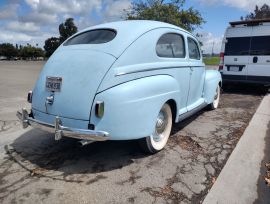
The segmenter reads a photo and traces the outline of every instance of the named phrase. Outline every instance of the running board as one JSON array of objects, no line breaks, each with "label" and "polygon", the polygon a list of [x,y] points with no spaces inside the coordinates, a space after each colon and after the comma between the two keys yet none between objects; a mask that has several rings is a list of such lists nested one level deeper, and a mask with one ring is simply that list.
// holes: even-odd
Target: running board
[{"label": "running board", "polygon": [[204,103],[203,103],[195,108],[189,111],[178,116],[178,122],[179,122],[193,115],[197,112],[198,112],[204,108],[208,105],[205,101]]}]

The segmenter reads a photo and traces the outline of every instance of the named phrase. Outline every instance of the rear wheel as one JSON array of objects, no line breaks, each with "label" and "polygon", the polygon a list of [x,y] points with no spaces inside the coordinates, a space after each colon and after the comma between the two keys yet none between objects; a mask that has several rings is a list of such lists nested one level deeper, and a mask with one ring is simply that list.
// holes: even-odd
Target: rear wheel
[{"label": "rear wheel", "polygon": [[209,105],[211,110],[214,110],[218,108],[220,97],[220,87],[218,84],[216,91],[213,102],[210,104]]},{"label": "rear wheel", "polygon": [[170,107],[169,104],[165,103],[162,107],[157,117],[156,121],[155,130],[154,130],[152,135],[147,137],[140,140],[140,143],[142,147],[145,151],[153,154],[163,149],[165,146],[167,142],[171,132],[172,124],[172,112]]}]

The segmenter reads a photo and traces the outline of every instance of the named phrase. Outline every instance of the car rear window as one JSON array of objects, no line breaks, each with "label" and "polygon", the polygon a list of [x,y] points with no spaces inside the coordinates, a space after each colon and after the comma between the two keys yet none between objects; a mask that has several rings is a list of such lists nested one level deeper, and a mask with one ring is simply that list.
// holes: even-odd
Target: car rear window
[{"label": "car rear window", "polygon": [[101,44],[106,43],[113,40],[114,39],[116,35],[116,31],[109,29],[99,29],[95,30],[92,30],[84,32],[75,36],[64,43],[64,46],[80,44]]},{"label": "car rear window", "polygon": [[168,33],[163,35],[159,38],[159,39],[156,46],[156,52],[159,57],[172,58],[184,58],[185,56],[185,46],[183,37],[179,34],[173,33]]},{"label": "car rear window", "polygon": [[251,42],[250,55],[270,55],[270,36],[254,36],[253,38],[252,36]]},{"label": "car rear window", "polygon": [[232,38],[227,38],[227,41],[225,45],[225,51],[224,55],[230,56],[237,55],[249,55],[249,53],[251,37],[234,37]]}]

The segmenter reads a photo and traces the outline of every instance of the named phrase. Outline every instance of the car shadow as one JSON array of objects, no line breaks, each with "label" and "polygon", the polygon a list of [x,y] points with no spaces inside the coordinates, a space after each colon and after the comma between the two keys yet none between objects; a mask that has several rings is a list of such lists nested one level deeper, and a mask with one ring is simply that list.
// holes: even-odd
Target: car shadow
[{"label": "car shadow", "polygon": [[10,145],[17,156],[19,155],[23,163],[29,162],[39,168],[47,170],[60,171],[65,175],[89,173],[100,173],[122,168],[133,163],[135,159],[143,158],[149,156],[141,151],[136,140],[132,141],[115,141],[97,142],[81,147],[78,144],[78,140],[69,138],[64,138],[59,141],[55,141],[53,135],[36,129],[31,129],[31,130],[20,136]]},{"label": "car shadow", "polygon": [[[55,141],[53,135],[36,129],[31,129],[16,139],[11,145],[14,150],[21,158],[23,162],[26,161],[42,169],[62,172],[65,175],[96,173],[100,173],[122,168],[130,165],[135,162],[136,159],[141,159],[149,157],[154,157],[159,155],[150,155],[143,152],[140,148],[137,140],[129,141],[115,141],[97,142],[81,147],[79,145],[77,140],[69,138],[64,138],[59,141]],[[261,95],[265,94],[260,87],[246,86],[239,86],[224,90],[224,93],[229,94],[248,94]],[[187,126],[203,113],[208,111],[207,107],[194,115],[180,122],[173,125],[171,135],[172,137],[176,136],[178,132]],[[227,97],[225,95],[220,97]]]},{"label": "car shadow", "polygon": [[[59,141],[55,141],[53,134],[48,133],[37,129],[31,129],[12,142],[11,146],[11,152],[10,156],[19,156],[19,161],[24,165],[34,166],[43,170],[54,171],[58,171],[65,176],[77,174],[89,174],[101,173],[123,168],[123,167],[128,166],[134,163],[139,159],[151,157],[150,159],[154,159],[161,156],[165,151],[152,155],[144,152],[140,147],[137,140],[121,141],[115,141],[95,142],[85,146],[81,147],[76,139],[68,138],[64,138]],[[194,120],[201,114],[203,110],[196,114],[185,120],[180,123],[174,124],[171,135],[172,136]],[[15,161],[18,159],[12,159]]]},{"label": "car shadow", "polygon": [[174,138],[174,135],[178,132],[183,129],[195,120],[201,115],[205,112],[209,111],[208,108],[209,107],[206,107],[204,108],[193,115],[190,115],[192,116],[186,118],[186,119],[179,121],[181,122],[174,123],[172,129],[171,133],[171,137],[173,136]]},{"label": "car shadow", "polygon": [[262,96],[266,95],[270,90],[269,88],[270,88],[269,86],[267,87],[261,85],[247,84],[240,84],[234,83],[236,84],[227,84],[222,87],[222,92],[228,94],[240,94],[247,95]]}]

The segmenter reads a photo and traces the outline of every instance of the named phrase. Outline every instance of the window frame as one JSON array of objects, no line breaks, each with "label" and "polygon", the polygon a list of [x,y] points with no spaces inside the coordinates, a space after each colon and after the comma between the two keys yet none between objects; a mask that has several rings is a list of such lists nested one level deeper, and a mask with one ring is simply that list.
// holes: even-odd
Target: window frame
[{"label": "window frame", "polygon": [[[77,34],[73,36],[66,40],[63,44],[63,46],[81,45],[99,45],[108,43],[115,39],[115,38],[117,35],[117,31],[115,29],[109,28],[97,28],[99,29],[94,29],[85,31]],[[83,43],[71,44],[67,44],[69,41],[79,36],[89,32],[95,31],[99,31],[102,30],[112,31],[115,35],[111,40],[103,43]]]},{"label": "window frame", "polygon": [[[198,41],[193,38],[189,36],[187,38],[187,45],[188,51],[189,59],[194,60],[198,60],[198,61],[202,59],[202,56],[200,47]],[[199,56],[199,60],[198,58],[192,58],[190,57],[189,48],[189,39],[193,41],[198,49]]]},{"label": "window frame", "polygon": [[[165,32],[167,33],[163,33],[158,39],[155,45],[155,48],[156,54],[159,58],[174,59],[185,59],[187,55],[186,49],[186,45],[185,38],[182,34],[174,32]],[[157,51],[157,47],[159,40],[164,36],[168,34],[171,34],[176,35],[181,37],[183,44],[184,52],[183,57],[176,57],[174,56],[170,57],[160,56]]]}]

